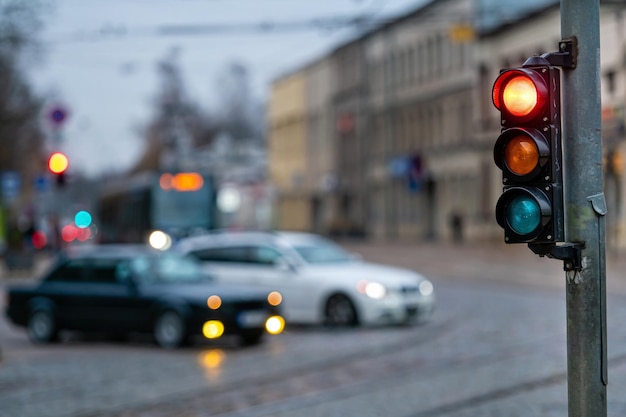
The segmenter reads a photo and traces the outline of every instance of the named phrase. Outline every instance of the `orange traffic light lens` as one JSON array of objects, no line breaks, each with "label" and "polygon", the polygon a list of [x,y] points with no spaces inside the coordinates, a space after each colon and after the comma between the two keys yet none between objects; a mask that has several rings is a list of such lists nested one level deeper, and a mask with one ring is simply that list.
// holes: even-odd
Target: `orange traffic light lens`
[{"label": "orange traffic light lens", "polygon": [[539,163],[539,151],[537,145],[530,137],[521,135],[513,138],[506,145],[504,155],[507,166],[512,173],[521,176],[529,174],[536,168]]},{"label": "orange traffic light lens", "polygon": [[537,105],[538,97],[537,89],[532,80],[524,76],[515,76],[509,80],[507,84],[504,87],[502,98],[506,110],[515,116],[525,116],[531,113]]},{"label": "orange traffic light lens", "polygon": [[51,155],[49,159],[48,165],[51,172],[55,174],[60,174],[66,171],[69,165],[68,158],[63,154],[58,152]]}]

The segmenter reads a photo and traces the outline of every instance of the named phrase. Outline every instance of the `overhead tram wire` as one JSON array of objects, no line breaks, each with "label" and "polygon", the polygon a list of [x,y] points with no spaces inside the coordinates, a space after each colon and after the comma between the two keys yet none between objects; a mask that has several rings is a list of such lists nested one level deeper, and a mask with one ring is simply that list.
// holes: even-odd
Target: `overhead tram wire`
[{"label": "overhead tram wire", "polygon": [[290,33],[302,31],[331,31],[345,29],[351,27],[359,31],[369,31],[399,20],[406,23],[422,23],[435,24],[448,22],[453,23],[463,20],[467,21],[471,16],[463,12],[433,16],[428,13],[410,18],[403,18],[396,16],[379,16],[380,10],[375,12],[355,15],[344,15],[317,17],[305,20],[295,20],[246,22],[210,23],[161,25],[153,27],[135,28],[122,25],[113,25],[105,26],[99,30],[87,31],[82,30],[77,32],[61,34],[45,43],[53,44],[114,41],[119,40],[125,40],[130,38],[192,36],[255,35],[283,33]]}]

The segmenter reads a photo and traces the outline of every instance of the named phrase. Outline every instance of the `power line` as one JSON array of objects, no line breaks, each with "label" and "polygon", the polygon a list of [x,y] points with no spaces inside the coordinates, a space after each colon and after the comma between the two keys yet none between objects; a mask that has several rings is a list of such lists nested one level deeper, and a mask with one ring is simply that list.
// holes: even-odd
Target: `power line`
[{"label": "power line", "polygon": [[[48,42],[53,44],[83,42],[98,42],[120,40],[145,37],[170,37],[248,35],[281,34],[308,31],[318,31],[322,33],[330,33],[344,29],[351,28],[359,32],[372,30],[398,20],[398,16],[379,16],[380,10],[369,13],[350,15],[325,16],[302,20],[212,23],[159,25],[151,28],[130,28],[124,25],[107,25],[98,30],[88,31],[81,31],[60,35]],[[459,12],[436,16],[426,16],[419,15],[412,18],[401,18],[406,23],[421,23],[426,22],[433,24],[449,22],[453,23],[463,20],[470,20],[474,17],[465,12]],[[487,13],[499,15],[498,10],[490,9]]]}]

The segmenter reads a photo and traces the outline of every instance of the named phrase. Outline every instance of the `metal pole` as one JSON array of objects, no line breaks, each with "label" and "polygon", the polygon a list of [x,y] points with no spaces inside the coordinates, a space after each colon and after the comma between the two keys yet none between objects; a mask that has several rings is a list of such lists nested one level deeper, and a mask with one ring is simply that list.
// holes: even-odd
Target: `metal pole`
[{"label": "metal pole", "polygon": [[566,278],[568,401],[568,417],[601,417],[607,415],[606,383],[607,385],[605,262],[605,222],[606,206],[603,190],[601,125],[600,77],[599,0],[561,0],[561,33],[563,39],[576,38],[578,46],[575,70],[564,70],[564,170],[566,222],[567,241],[585,243],[582,252],[582,269],[578,271],[567,271]]}]

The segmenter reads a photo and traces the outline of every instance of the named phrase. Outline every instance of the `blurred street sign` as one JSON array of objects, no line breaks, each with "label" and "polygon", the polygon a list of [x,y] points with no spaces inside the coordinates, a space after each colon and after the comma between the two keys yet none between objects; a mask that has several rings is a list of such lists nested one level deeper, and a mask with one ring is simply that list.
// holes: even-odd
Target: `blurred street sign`
[{"label": "blurred street sign", "polygon": [[54,127],[60,127],[66,120],[68,116],[68,111],[64,106],[59,104],[54,104],[50,109],[48,115],[49,120]]},{"label": "blurred street sign", "polygon": [[35,188],[38,192],[42,193],[48,191],[50,182],[48,178],[42,175],[39,175],[34,181]]},{"label": "blurred street sign", "polygon": [[7,171],[2,173],[0,178],[1,190],[3,199],[10,200],[15,198],[19,193],[20,188],[21,184],[21,178],[19,174],[15,171]]}]

